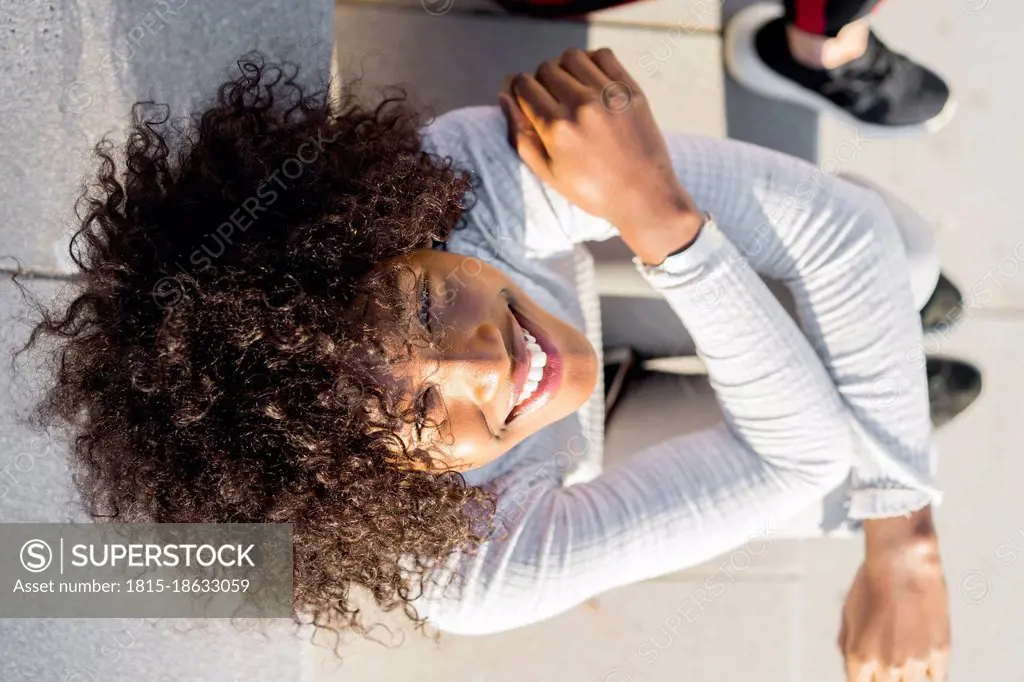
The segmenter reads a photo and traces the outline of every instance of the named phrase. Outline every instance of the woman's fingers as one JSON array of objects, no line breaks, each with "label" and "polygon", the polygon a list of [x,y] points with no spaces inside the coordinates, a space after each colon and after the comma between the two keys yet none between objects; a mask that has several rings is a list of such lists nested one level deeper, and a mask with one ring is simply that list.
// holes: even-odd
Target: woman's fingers
[{"label": "woman's fingers", "polygon": [[536,72],[536,79],[559,103],[570,109],[587,98],[588,89],[559,64],[549,60],[540,65]]},{"label": "woman's fingers", "polygon": [[948,663],[949,665],[948,653],[944,652],[934,652],[929,661],[928,668],[928,672],[932,681],[937,682],[945,682],[948,678]]},{"label": "woman's fingers", "polygon": [[846,675],[847,682],[873,682],[873,679],[878,671],[877,665],[869,661],[861,661],[852,657],[847,657],[845,661]]},{"label": "woman's fingers", "polygon": [[875,673],[875,678],[876,682],[903,682],[902,672],[902,668],[894,666],[887,667],[879,666]]},{"label": "woman's fingers", "polygon": [[559,63],[561,67],[580,83],[599,92],[609,83],[609,78],[592,59],[589,54],[577,48],[565,51],[561,57]]},{"label": "woman's fingers", "polygon": [[498,97],[500,105],[506,117],[508,128],[508,136],[510,145],[515,149],[525,164],[544,181],[550,181],[550,171],[548,154],[536,130],[521,108],[516,98],[505,92],[501,92]]},{"label": "woman's fingers", "polygon": [[846,651],[846,644],[848,628],[844,613],[841,621],[841,625],[836,644],[840,651],[845,655]]},{"label": "woman's fingers", "polygon": [[928,662],[923,660],[913,659],[904,664],[903,669],[903,682],[928,682]]},{"label": "woman's fingers", "polygon": [[562,117],[564,113],[564,109],[550,92],[532,74],[518,74],[511,82],[511,94],[517,101],[522,111],[538,134],[542,135],[550,123]]},{"label": "woman's fingers", "polygon": [[586,52],[575,47],[563,53],[558,59],[546,61],[539,66],[534,75],[524,73],[515,75],[508,89],[518,101],[523,112],[540,136],[544,136],[551,122],[565,116],[569,110],[598,94],[602,96],[609,85],[617,82],[625,84],[634,93],[638,93],[641,88],[608,48]]},{"label": "woman's fingers", "polygon": [[[674,171],[665,140],[647,104],[630,107],[629,93],[625,93],[626,106],[615,106],[629,83],[605,82],[607,75],[584,53],[569,52],[538,67],[536,75],[518,74],[500,100],[510,123],[510,139],[524,161],[540,179],[582,210],[616,225],[628,246],[646,262],[662,262],[666,247],[678,248],[679,237],[692,238],[703,219]],[[670,236],[648,229],[651,223],[673,225]],[[588,82],[584,82],[562,66],[563,62]],[[630,193],[622,194],[623,182],[631,184]],[[617,60],[606,63],[614,75]],[[610,95],[605,91],[613,85],[622,86]]]},{"label": "woman's fingers", "polygon": [[637,94],[641,89],[639,85],[622,65],[609,48],[600,48],[600,49],[588,52],[587,54],[596,66],[597,65],[610,81],[616,81],[624,83]]}]

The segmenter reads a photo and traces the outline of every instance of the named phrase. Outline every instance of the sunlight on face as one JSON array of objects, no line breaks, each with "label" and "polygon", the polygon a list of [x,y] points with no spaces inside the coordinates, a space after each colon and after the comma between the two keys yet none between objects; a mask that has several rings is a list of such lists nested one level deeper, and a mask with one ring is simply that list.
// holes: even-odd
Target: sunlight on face
[{"label": "sunlight on face", "polygon": [[433,448],[447,465],[459,470],[474,469],[494,460],[527,437],[579,409],[595,390],[599,364],[595,349],[583,333],[544,310],[501,271],[475,258],[431,250],[418,250],[384,265],[401,265],[399,280],[412,312],[407,332],[429,339],[429,347],[414,347],[408,361],[394,367],[392,375],[379,378],[418,417],[399,434],[408,447]]}]

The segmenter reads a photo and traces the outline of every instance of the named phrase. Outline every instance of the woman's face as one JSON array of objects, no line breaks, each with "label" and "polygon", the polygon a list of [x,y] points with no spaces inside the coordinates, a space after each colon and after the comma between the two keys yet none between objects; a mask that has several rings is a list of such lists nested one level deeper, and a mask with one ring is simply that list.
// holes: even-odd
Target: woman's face
[{"label": "woman's face", "polygon": [[408,322],[409,335],[425,335],[433,342],[430,348],[413,347],[409,360],[393,368],[393,376],[381,377],[400,399],[400,408],[411,408],[417,419],[399,434],[409,447],[429,447],[454,469],[469,470],[493,461],[528,436],[579,409],[594,391],[598,374],[596,351],[583,333],[542,309],[501,271],[475,258],[432,250],[417,250],[393,262],[403,265],[399,279],[414,316]]}]

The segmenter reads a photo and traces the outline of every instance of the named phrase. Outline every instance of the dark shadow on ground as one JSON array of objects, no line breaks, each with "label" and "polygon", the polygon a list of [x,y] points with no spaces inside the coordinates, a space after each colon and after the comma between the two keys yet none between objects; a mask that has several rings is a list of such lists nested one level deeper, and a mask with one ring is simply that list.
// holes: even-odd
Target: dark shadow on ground
[{"label": "dark shadow on ground", "polygon": [[[765,98],[744,89],[725,73],[725,96],[728,137],[753,143],[780,151],[817,163],[818,157],[818,118],[816,113],[802,107]],[[724,0],[722,7],[722,27],[735,14],[758,0]]]},{"label": "dark shadow on ground", "polygon": [[[543,21],[500,14],[463,14],[451,12],[439,17],[402,9],[349,5],[341,8],[336,23],[337,50],[343,81],[351,81],[353,77],[365,76],[365,84],[371,88],[389,84],[398,85],[407,90],[413,103],[429,107],[439,114],[458,107],[497,104],[496,96],[507,75],[522,71],[533,71],[541,61],[552,58],[572,46],[587,49],[588,25],[578,21]],[[383,35],[389,36],[392,44],[381,44],[378,38]]]}]

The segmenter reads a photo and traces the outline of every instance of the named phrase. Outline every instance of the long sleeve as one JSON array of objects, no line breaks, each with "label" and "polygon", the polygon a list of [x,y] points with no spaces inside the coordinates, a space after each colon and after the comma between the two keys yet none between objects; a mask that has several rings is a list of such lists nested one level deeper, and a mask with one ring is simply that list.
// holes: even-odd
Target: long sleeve
[{"label": "long sleeve", "polygon": [[823,362],[848,409],[858,441],[851,476],[850,518],[858,519],[895,516],[942,500],[932,483],[935,462],[919,316],[914,306],[904,248],[891,214],[878,194],[828,175],[807,162],[743,143],[670,133],[668,143],[678,176],[702,208],[713,213],[742,256],[758,273],[784,283],[793,296],[801,328]]},{"label": "long sleeve", "polygon": [[[473,635],[500,631],[548,618],[608,589],[688,567],[747,541],[763,540],[777,525],[834,488],[848,475],[855,444],[847,409],[830,375],[807,340],[723,230],[708,227],[685,253],[686,272],[656,284],[694,337],[727,420],[722,426],[665,440],[588,482],[564,488],[543,462],[519,468],[494,481],[498,504],[495,535],[472,554],[456,555],[438,573],[417,605],[421,613],[443,630]],[[483,197],[483,222],[504,211],[491,188]],[[440,588],[453,578],[454,592]]]},{"label": "long sleeve", "polygon": [[[802,329],[830,375],[846,405],[859,441],[850,478],[851,497],[848,515],[854,519],[896,516],[942,500],[932,483],[936,460],[932,436],[919,320],[913,304],[902,243],[890,212],[877,194],[831,176],[802,160],[740,142],[670,132],[666,137],[676,174],[702,210],[711,211],[742,258],[759,274],[783,282],[793,295]],[[478,168],[488,193],[493,224],[503,215],[519,216],[501,237],[524,244],[529,256],[542,256],[571,248],[575,243],[605,239],[618,234],[613,226],[578,209],[534,176],[506,142],[504,118],[495,106],[453,111],[438,121],[438,133],[463,161]]]}]

